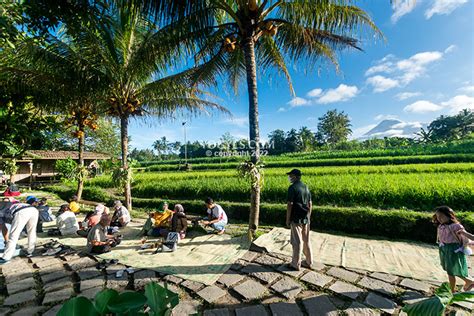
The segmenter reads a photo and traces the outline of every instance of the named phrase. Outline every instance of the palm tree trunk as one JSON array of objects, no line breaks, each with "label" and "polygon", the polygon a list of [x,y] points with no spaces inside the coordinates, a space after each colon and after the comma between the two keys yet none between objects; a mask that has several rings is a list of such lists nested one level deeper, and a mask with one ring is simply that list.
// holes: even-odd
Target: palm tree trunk
[{"label": "palm tree trunk", "polygon": [[[121,138],[122,160],[122,169],[128,172],[128,167],[129,169],[128,162],[128,117],[124,115],[121,119]],[[130,182],[130,178],[131,177],[127,176],[127,180],[125,184],[124,192],[125,202],[126,207],[130,212],[132,208],[131,186]]]},{"label": "palm tree trunk", "polygon": [[[83,173],[84,161],[84,151],[85,135],[81,133],[79,136],[78,141],[78,157],[79,161],[78,163],[80,172],[78,180],[78,185],[76,195],[79,201],[81,199],[83,191],[84,185],[84,177]],[[80,131],[82,131],[81,128]]]},{"label": "palm tree trunk", "polygon": [[[250,147],[252,153],[251,160],[253,164],[257,164],[260,159],[260,146],[258,112],[258,102],[257,79],[256,71],[255,50],[254,42],[252,37],[248,37],[245,41],[243,47],[245,58],[247,81],[249,100],[249,125]],[[259,221],[260,201],[260,180],[257,184],[252,184],[251,189],[250,214],[249,219],[249,232],[254,236],[258,228]],[[259,173],[256,178],[259,179],[261,175]]]}]

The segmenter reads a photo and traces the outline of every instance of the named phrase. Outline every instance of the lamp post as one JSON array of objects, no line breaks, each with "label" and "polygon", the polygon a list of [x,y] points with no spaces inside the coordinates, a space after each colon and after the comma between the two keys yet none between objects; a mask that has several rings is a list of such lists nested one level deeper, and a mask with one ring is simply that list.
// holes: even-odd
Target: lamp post
[{"label": "lamp post", "polygon": [[185,153],[185,165],[186,171],[188,167],[187,158],[187,147],[186,130],[186,123],[187,123],[185,120],[183,123],[182,121],[182,125],[184,130],[184,137]]}]

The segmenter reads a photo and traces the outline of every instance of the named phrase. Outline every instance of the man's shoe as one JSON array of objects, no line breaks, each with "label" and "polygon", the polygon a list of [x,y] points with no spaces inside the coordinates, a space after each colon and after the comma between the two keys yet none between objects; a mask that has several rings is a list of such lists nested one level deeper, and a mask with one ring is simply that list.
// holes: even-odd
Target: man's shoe
[{"label": "man's shoe", "polygon": [[313,269],[312,265],[308,264],[306,261],[302,261],[304,262],[301,262],[301,266],[308,269],[312,270]]},{"label": "man's shoe", "polygon": [[290,263],[289,263],[285,265],[287,269],[288,268],[289,270],[296,271],[300,271],[301,269],[300,267],[296,267],[294,266]]},{"label": "man's shoe", "polygon": [[2,258],[0,258],[0,265],[1,265],[5,264],[9,262],[9,260],[6,260]]}]

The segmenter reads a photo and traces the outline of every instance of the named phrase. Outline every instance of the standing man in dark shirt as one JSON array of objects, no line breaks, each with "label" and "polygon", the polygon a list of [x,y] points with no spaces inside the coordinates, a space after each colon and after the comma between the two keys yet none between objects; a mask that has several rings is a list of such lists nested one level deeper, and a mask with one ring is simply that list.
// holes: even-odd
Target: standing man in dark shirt
[{"label": "standing man in dark shirt", "polygon": [[[310,234],[310,221],[312,206],[311,194],[308,188],[301,180],[301,171],[297,169],[294,169],[287,173],[289,180],[291,184],[288,190],[286,223],[291,229],[291,233],[290,242],[293,249],[293,253],[291,267],[299,271],[301,267],[311,268],[312,264],[312,253],[309,232]],[[301,249],[305,256],[305,261],[301,262]]]}]

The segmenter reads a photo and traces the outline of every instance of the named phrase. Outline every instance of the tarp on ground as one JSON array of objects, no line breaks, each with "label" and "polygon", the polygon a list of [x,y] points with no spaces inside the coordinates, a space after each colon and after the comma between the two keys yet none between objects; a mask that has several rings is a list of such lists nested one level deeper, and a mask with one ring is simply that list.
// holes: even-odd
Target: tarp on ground
[{"label": "tarp on ground", "polygon": [[[447,281],[447,275],[442,269],[439,263],[438,246],[412,242],[405,242],[360,238],[351,237],[315,232],[310,232],[314,261],[329,265],[361,269],[376,272],[388,273],[394,275],[429,281],[442,282]],[[283,228],[275,228],[270,232],[261,236],[254,242],[257,246],[265,248],[270,252],[274,252],[291,256],[292,248],[289,242],[290,230]]]},{"label": "tarp on ground", "polygon": [[[177,251],[170,253],[160,253],[154,254],[154,249],[141,250],[141,237],[137,237],[142,225],[136,223],[132,223],[121,231],[124,236],[122,243],[110,252],[96,256],[100,259],[118,259],[120,263],[130,266],[136,269],[151,269],[159,272],[176,275],[184,279],[196,281],[209,285],[215,283],[221,275],[227,271],[233,263],[244,255],[250,247],[246,237],[232,237],[228,235],[218,235],[212,234],[199,236],[192,238],[187,238],[179,242]],[[86,251],[86,238],[77,236],[72,237],[53,237],[62,243],[80,251]],[[46,233],[38,234],[37,244],[42,244],[51,239]],[[46,223],[44,229],[48,230],[48,226],[54,227],[53,223]],[[26,244],[27,239],[23,238],[19,244]],[[147,243],[153,243],[154,239],[149,239]]]}]

